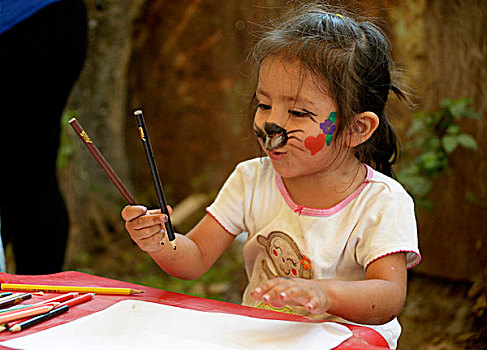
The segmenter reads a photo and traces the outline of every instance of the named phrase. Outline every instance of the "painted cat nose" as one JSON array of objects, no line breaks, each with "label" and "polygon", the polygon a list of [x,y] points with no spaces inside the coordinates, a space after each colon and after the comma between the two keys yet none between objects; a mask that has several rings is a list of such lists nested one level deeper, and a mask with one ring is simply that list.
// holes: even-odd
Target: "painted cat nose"
[{"label": "painted cat nose", "polygon": [[286,130],[280,126],[274,123],[270,123],[266,122],[264,128],[266,135],[265,142],[264,140],[264,145],[267,150],[274,150],[283,147],[287,142],[288,138]]}]

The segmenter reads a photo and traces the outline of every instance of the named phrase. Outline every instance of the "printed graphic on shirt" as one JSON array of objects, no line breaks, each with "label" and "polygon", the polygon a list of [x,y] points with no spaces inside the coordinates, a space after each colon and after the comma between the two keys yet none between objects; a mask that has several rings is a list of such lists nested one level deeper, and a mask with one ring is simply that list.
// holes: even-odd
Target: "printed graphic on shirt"
[{"label": "printed graphic on shirt", "polygon": [[265,303],[263,302],[259,304],[258,303],[257,308],[259,308],[267,310],[276,311],[284,313],[292,314],[296,314],[296,312],[290,307],[286,305],[280,308],[274,307],[268,303]]},{"label": "printed graphic on shirt", "polygon": [[[266,278],[271,279],[278,277],[289,278],[294,278],[313,279],[311,260],[301,253],[297,245],[289,235],[279,231],[273,231],[267,237],[260,235],[257,236],[257,240],[265,249],[268,259],[262,259],[261,266]],[[287,313],[294,314],[295,312],[292,307],[285,305],[279,308],[263,302],[256,306],[259,308]],[[271,264],[269,267],[269,260]]]},{"label": "printed graphic on shirt", "polygon": [[[260,235],[257,236],[257,240],[265,249],[269,259],[263,259],[261,262],[263,271],[268,279],[271,279],[277,277],[294,278],[313,279],[313,272],[310,259],[301,253],[297,245],[289,235],[279,231],[273,231],[267,237]],[[272,268],[269,264],[268,261],[272,262]]]}]

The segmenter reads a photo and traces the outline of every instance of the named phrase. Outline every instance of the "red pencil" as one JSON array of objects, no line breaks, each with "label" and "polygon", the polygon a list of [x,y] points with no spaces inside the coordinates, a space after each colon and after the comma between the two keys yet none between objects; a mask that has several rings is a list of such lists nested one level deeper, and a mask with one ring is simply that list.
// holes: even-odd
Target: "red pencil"
[{"label": "red pencil", "polygon": [[57,302],[61,303],[74,298],[75,297],[80,293],[77,292],[72,292],[57,296],[50,299],[43,300],[32,305],[36,306],[42,305],[48,303]]},{"label": "red pencil", "polygon": [[64,302],[56,306],[55,308],[59,308],[63,306],[68,305],[70,309],[71,308],[82,303],[86,302],[90,300],[94,297],[95,293],[86,293],[88,294],[84,294],[72,299]]}]

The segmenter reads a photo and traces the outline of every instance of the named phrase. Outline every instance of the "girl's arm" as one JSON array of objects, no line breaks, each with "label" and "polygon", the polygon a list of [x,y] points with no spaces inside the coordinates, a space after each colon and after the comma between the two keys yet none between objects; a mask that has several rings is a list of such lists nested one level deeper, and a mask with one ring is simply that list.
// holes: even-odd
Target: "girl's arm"
[{"label": "girl's arm", "polygon": [[158,210],[148,210],[142,206],[127,206],[122,212],[122,216],[126,222],[126,228],[132,238],[142,250],[146,251],[165,272],[175,277],[188,280],[198,278],[208,270],[232,242],[235,237],[227,233],[208,213],[187,235],[176,234],[176,251],[169,244],[161,245],[160,242],[165,235],[161,232],[167,217]]},{"label": "girl's arm", "polygon": [[390,321],[398,315],[401,310],[405,300],[407,284],[407,274],[405,253],[396,253],[381,258],[370,264],[366,272],[366,280],[358,281],[286,279],[280,278],[266,282],[254,290],[253,297],[268,303],[275,307],[281,307],[285,305],[302,305],[312,314],[320,314],[327,313],[338,316],[353,322],[365,324],[382,324]]}]

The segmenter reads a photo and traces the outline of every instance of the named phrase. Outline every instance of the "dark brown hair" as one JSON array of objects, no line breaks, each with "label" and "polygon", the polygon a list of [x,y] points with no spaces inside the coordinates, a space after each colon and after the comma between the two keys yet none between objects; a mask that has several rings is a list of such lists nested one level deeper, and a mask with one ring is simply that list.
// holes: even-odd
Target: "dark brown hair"
[{"label": "dark brown hair", "polygon": [[408,100],[406,95],[393,79],[394,73],[389,43],[386,36],[377,25],[368,20],[356,18],[343,10],[328,6],[316,4],[305,4],[291,10],[280,22],[271,24],[271,29],[264,32],[251,53],[258,69],[266,57],[277,56],[287,61],[299,61],[305,70],[309,71],[315,79],[316,86],[333,98],[337,105],[338,126],[337,137],[347,130],[353,130],[355,117],[359,113],[367,111],[374,112],[379,118],[379,126],[370,139],[355,148],[355,154],[358,159],[389,176],[393,176],[392,166],[397,158],[399,150],[399,140],[384,111],[390,89],[402,100]]}]

